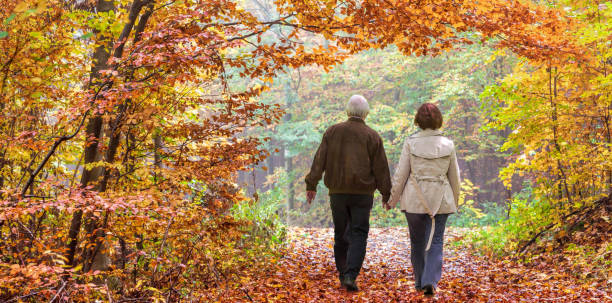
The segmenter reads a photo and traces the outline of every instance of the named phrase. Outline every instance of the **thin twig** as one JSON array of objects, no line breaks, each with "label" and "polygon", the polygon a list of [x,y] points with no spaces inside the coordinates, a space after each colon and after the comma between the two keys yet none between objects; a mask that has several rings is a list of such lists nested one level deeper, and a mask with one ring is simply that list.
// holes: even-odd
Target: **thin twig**
[{"label": "thin twig", "polygon": [[63,290],[67,283],[64,281],[62,281],[62,285],[58,291],[57,291],[53,297],[49,302],[50,303],[54,302],[55,300],[58,296]]},{"label": "thin twig", "polygon": [[[162,254],[165,243],[168,236],[169,229],[174,220],[174,216],[172,216],[168,223],[167,227],[166,227],[160,248],[158,254],[158,258]],[[159,262],[157,262],[152,275],[153,277],[153,279],[151,280],[155,281],[155,277],[159,266]]]},{"label": "thin twig", "polygon": [[108,301],[109,303],[113,303],[113,302],[110,292],[108,285],[108,279],[106,279],[105,282],[105,288],[107,295]]},{"label": "thin twig", "polygon": [[17,297],[14,297],[13,299],[3,302],[6,303],[18,301],[21,301],[22,299],[37,295],[38,294],[42,292],[42,290],[40,291],[34,292],[29,294]]}]

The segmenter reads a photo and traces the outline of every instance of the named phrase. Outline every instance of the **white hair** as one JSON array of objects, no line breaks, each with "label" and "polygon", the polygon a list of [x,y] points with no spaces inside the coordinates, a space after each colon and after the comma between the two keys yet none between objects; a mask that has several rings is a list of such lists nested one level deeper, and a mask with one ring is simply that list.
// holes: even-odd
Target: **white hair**
[{"label": "white hair", "polygon": [[349,100],[346,106],[346,112],[349,117],[359,117],[365,119],[369,112],[369,105],[367,101],[363,96],[359,95],[353,95]]}]

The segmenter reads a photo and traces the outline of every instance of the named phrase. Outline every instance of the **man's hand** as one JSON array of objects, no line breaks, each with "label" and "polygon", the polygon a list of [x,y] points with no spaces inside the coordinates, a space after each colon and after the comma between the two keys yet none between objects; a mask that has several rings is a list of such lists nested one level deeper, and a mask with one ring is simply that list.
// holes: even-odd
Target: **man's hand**
[{"label": "man's hand", "polygon": [[306,196],[308,205],[309,204],[311,204],[314,199],[316,195],[316,191],[307,191]]}]

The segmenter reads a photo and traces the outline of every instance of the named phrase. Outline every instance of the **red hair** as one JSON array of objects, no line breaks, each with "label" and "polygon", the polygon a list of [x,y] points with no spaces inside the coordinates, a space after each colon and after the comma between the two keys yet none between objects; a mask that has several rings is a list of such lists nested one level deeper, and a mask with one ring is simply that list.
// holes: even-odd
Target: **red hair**
[{"label": "red hair", "polygon": [[443,120],[442,115],[440,111],[437,106],[431,103],[423,103],[419,108],[415,117],[415,123],[422,129],[438,129],[442,126]]}]

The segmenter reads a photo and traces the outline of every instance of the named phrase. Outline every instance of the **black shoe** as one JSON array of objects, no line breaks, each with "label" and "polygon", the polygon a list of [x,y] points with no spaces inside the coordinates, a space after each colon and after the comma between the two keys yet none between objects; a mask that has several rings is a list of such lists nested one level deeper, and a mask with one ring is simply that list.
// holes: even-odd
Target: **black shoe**
[{"label": "black shoe", "polygon": [[347,276],[343,281],[343,285],[347,290],[348,291],[355,292],[359,290],[355,281],[356,280],[352,278]]},{"label": "black shoe", "polygon": [[426,296],[433,296],[435,293],[435,287],[432,285],[428,284],[423,287],[425,297]]}]

